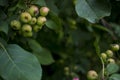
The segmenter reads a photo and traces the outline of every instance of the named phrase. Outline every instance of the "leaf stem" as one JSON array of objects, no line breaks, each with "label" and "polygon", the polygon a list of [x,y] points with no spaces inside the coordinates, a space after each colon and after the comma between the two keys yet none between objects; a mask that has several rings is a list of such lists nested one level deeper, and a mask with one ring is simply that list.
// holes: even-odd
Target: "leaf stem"
[{"label": "leaf stem", "polygon": [[104,76],[105,72],[104,73],[105,69],[105,65],[103,59],[100,57],[102,65],[102,80],[104,80]]},{"label": "leaf stem", "polygon": [[96,52],[101,61],[102,65],[102,80],[104,80],[104,76],[105,72],[103,71],[105,71],[105,67],[104,62],[100,55],[100,49],[99,45],[100,37],[99,35],[95,34],[95,39],[96,37],[94,44],[94,46],[96,50]]},{"label": "leaf stem", "polygon": [[103,25],[104,26],[109,29],[110,32],[112,32],[112,39],[114,40],[118,40],[116,36],[115,37],[115,33],[112,29],[112,27],[104,18],[100,20],[102,21],[101,22]]}]

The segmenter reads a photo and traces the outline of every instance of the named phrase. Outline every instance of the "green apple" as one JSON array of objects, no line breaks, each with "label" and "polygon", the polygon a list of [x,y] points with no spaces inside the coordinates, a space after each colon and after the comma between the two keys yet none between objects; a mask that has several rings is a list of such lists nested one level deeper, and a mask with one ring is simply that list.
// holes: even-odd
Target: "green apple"
[{"label": "green apple", "polygon": [[38,32],[41,28],[42,30],[42,26],[36,25],[33,26],[33,31],[36,32]]},{"label": "green apple", "polygon": [[39,14],[39,10],[37,6],[33,5],[28,9],[28,11],[31,15],[32,16],[37,16]]},{"label": "green apple", "polygon": [[23,36],[26,37],[32,37],[33,35],[33,33],[31,32],[26,32],[28,33],[23,33]]},{"label": "green apple", "polygon": [[107,50],[106,53],[108,57],[113,57],[113,52],[111,50]]},{"label": "green apple", "polygon": [[32,27],[28,24],[24,24],[22,27],[22,32],[25,33],[32,32]]},{"label": "green apple", "polygon": [[40,16],[39,18],[38,16],[37,23],[37,24],[41,26],[42,25],[44,25],[47,20],[46,21],[46,17]]},{"label": "green apple", "polygon": [[105,53],[101,53],[101,56],[103,60],[106,60],[107,59],[107,55]]},{"label": "green apple", "polygon": [[119,49],[120,48],[118,44],[113,44],[112,43],[111,48],[113,51],[118,51]]},{"label": "green apple", "polygon": [[69,71],[70,70],[69,67],[65,66],[67,67],[64,67],[64,71]]},{"label": "green apple", "polygon": [[115,60],[112,58],[110,58],[106,61],[108,61],[108,63],[115,63]]},{"label": "green apple", "polygon": [[48,7],[41,7],[40,10],[40,15],[43,16],[47,16],[49,12],[50,11]]},{"label": "green apple", "polygon": [[30,14],[27,12],[22,12],[20,16],[21,21],[24,23],[29,23],[30,22],[32,18]]},{"label": "green apple", "polygon": [[88,79],[91,80],[96,80],[98,77],[98,75],[96,71],[92,70],[90,70],[89,72],[88,70],[87,77]]},{"label": "green apple", "polygon": [[32,25],[36,24],[37,20],[36,17],[33,17],[30,22],[31,26]]},{"label": "green apple", "polygon": [[21,26],[21,25],[20,21],[16,20],[12,20],[14,21],[11,21],[10,25],[13,30],[20,30]]}]

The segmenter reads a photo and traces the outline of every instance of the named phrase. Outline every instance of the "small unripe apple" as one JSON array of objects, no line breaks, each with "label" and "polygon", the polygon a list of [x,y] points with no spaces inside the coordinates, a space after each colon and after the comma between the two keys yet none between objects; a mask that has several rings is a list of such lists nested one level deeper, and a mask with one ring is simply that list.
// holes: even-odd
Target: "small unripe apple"
[{"label": "small unripe apple", "polygon": [[113,57],[113,52],[111,50],[107,50],[106,53],[108,57]]},{"label": "small unripe apple", "polygon": [[73,68],[74,70],[78,70],[79,68],[76,64]]},{"label": "small unripe apple", "polygon": [[68,67],[64,67],[64,71],[69,71],[71,69]]},{"label": "small unripe apple", "polygon": [[13,30],[20,30],[21,26],[21,25],[20,21],[16,20],[12,20],[14,21],[11,21],[10,25]]},{"label": "small unripe apple", "polygon": [[37,6],[33,5],[28,9],[28,13],[29,12],[31,16],[37,16],[39,14],[39,10]]},{"label": "small unripe apple", "polygon": [[28,24],[24,24],[22,27],[22,32],[25,33],[32,32],[32,27]]},{"label": "small unripe apple", "polygon": [[63,73],[66,75],[67,76],[71,75],[70,74],[70,72],[67,71]]},{"label": "small unripe apple", "polygon": [[115,63],[115,60],[111,58],[110,57],[107,61],[109,62],[107,63]]},{"label": "small unripe apple", "polygon": [[23,33],[23,36],[26,37],[32,37],[33,35],[33,33],[31,32],[26,32],[28,33]]},{"label": "small unripe apple", "polygon": [[22,14],[21,12],[20,18],[23,23],[29,23],[30,22],[32,18],[30,14],[27,12],[23,12]]},{"label": "small unripe apple", "polygon": [[42,25],[44,25],[47,20],[46,21],[46,17],[40,16],[39,18],[38,16],[37,23],[37,24],[41,26]]},{"label": "small unripe apple", "polygon": [[107,55],[105,53],[101,53],[101,56],[103,60],[106,60],[107,59]]},{"label": "small unripe apple", "polygon": [[33,31],[36,32],[38,32],[42,27],[43,26],[35,25],[33,27]]},{"label": "small unripe apple", "polygon": [[113,44],[112,43],[111,48],[113,51],[118,51],[119,49],[120,48],[118,44]]},{"label": "small unripe apple", "polygon": [[91,80],[96,80],[98,77],[98,75],[96,71],[92,70],[90,70],[89,72],[88,70],[87,77],[88,79]]},{"label": "small unripe apple", "polygon": [[48,7],[41,7],[40,10],[40,15],[43,16],[47,16],[49,12],[50,11]]},{"label": "small unripe apple", "polygon": [[35,17],[33,17],[30,22],[31,26],[32,25],[36,24],[37,20]]}]

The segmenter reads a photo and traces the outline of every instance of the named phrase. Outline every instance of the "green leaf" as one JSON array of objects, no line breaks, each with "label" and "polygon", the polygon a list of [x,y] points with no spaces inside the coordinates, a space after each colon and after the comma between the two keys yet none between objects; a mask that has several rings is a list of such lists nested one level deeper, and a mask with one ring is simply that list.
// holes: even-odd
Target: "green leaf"
[{"label": "green leaf", "polygon": [[0,20],[5,19],[7,17],[3,10],[0,8]]},{"label": "green leaf", "polygon": [[109,79],[110,80],[120,80],[120,74],[114,74],[110,76]]},{"label": "green leaf", "polygon": [[0,24],[0,31],[4,32],[4,33],[8,34],[8,23],[5,21],[1,21]]},{"label": "green leaf", "polygon": [[53,21],[51,20],[47,20],[46,25],[47,27],[56,31],[59,30],[59,26]]},{"label": "green leaf", "polygon": [[59,10],[56,4],[55,5],[55,1],[46,0],[46,3],[50,10],[50,11],[56,13],[54,14],[59,14]]},{"label": "green leaf", "polygon": [[106,70],[108,74],[112,74],[117,72],[118,70],[119,72],[119,66],[117,64],[111,63],[109,65],[108,63]]},{"label": "green leaf", "polygon": [[110,24],[116,34],[120,37],[120,25],[119,24],[111,23]]},{"label": "green leaf", "polygon": [[50,52],[46,49],[41,47],[41,45],[36,41],[31,39],[30,38],[28,42],[29,44],[29,45],[33,52],[39,60],[40,63],[44,65],[48,65],[54,62],[54,60]]},{"label": "green leaf", "polygon": [[112,36],[114,36],[113,32],[107,28],[103,26],[99,25],[93,25],[93,27],[94,27],[107,32]]},{"label": "green leaf", "polygon": [[32,3],[40,6],[46,6],[46,4],[45,0],[33,0]]},{"label": "green leaf", "polygon": [[60,18],[53,12],[49,13],[49,15],[51,20],[49,20],[46,22],[46,26],[49,28],[59,32],[60,31],[62,30],[62,24]]},{"label": "green leaf", "polygon": [[0,43],[1,41],[2,45],[7,46],[7,45],[6,41],[2,38],[0,36]]},{"label": "green leaf", "polygon": [[15,44],[11,44],[6,47],[2,44],[0,42],[0,75],[6,80],[40,80],[41,78],[41,76],[42,72],[41,67],[36,57],[30,53],[26,51],[17,45]]},{"label": "green leaf", "polygon": [[4,6],[8,4],[8,0],[0,0],[0,6]]},{"label": "green leaf", "polygon": [[[20,0],[19,1],[16,6],[13,7],[16,7],[17,7],[21,9],[26,9],[27,7],[24,1]],[[13,8],[13,9],[14,9],[15,8]]]},{"label": "green leaf", "polygon": [[77,14],[81,17],[87,19],[89,22],[94,23],[100,19],[106,16],[109,16],[111,11],[111,9],[109,3],[108,4],[107,0],[77,0],[77,3],[75,7],[76,9]]}]

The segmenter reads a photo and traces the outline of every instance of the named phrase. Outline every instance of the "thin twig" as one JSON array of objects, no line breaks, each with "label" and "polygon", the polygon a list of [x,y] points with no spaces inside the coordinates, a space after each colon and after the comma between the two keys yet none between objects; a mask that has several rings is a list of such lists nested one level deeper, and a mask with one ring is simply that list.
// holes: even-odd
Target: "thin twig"
[{"label": "thin twig", "polygon": [[112,36],[113,40],[117,40],[117,36],[116,38],[115,33],[112,29],[112,27],[105,19],[101,19],[101,23],[104,24],[102,25],[106,27],[113,32],[113,35]]}]

